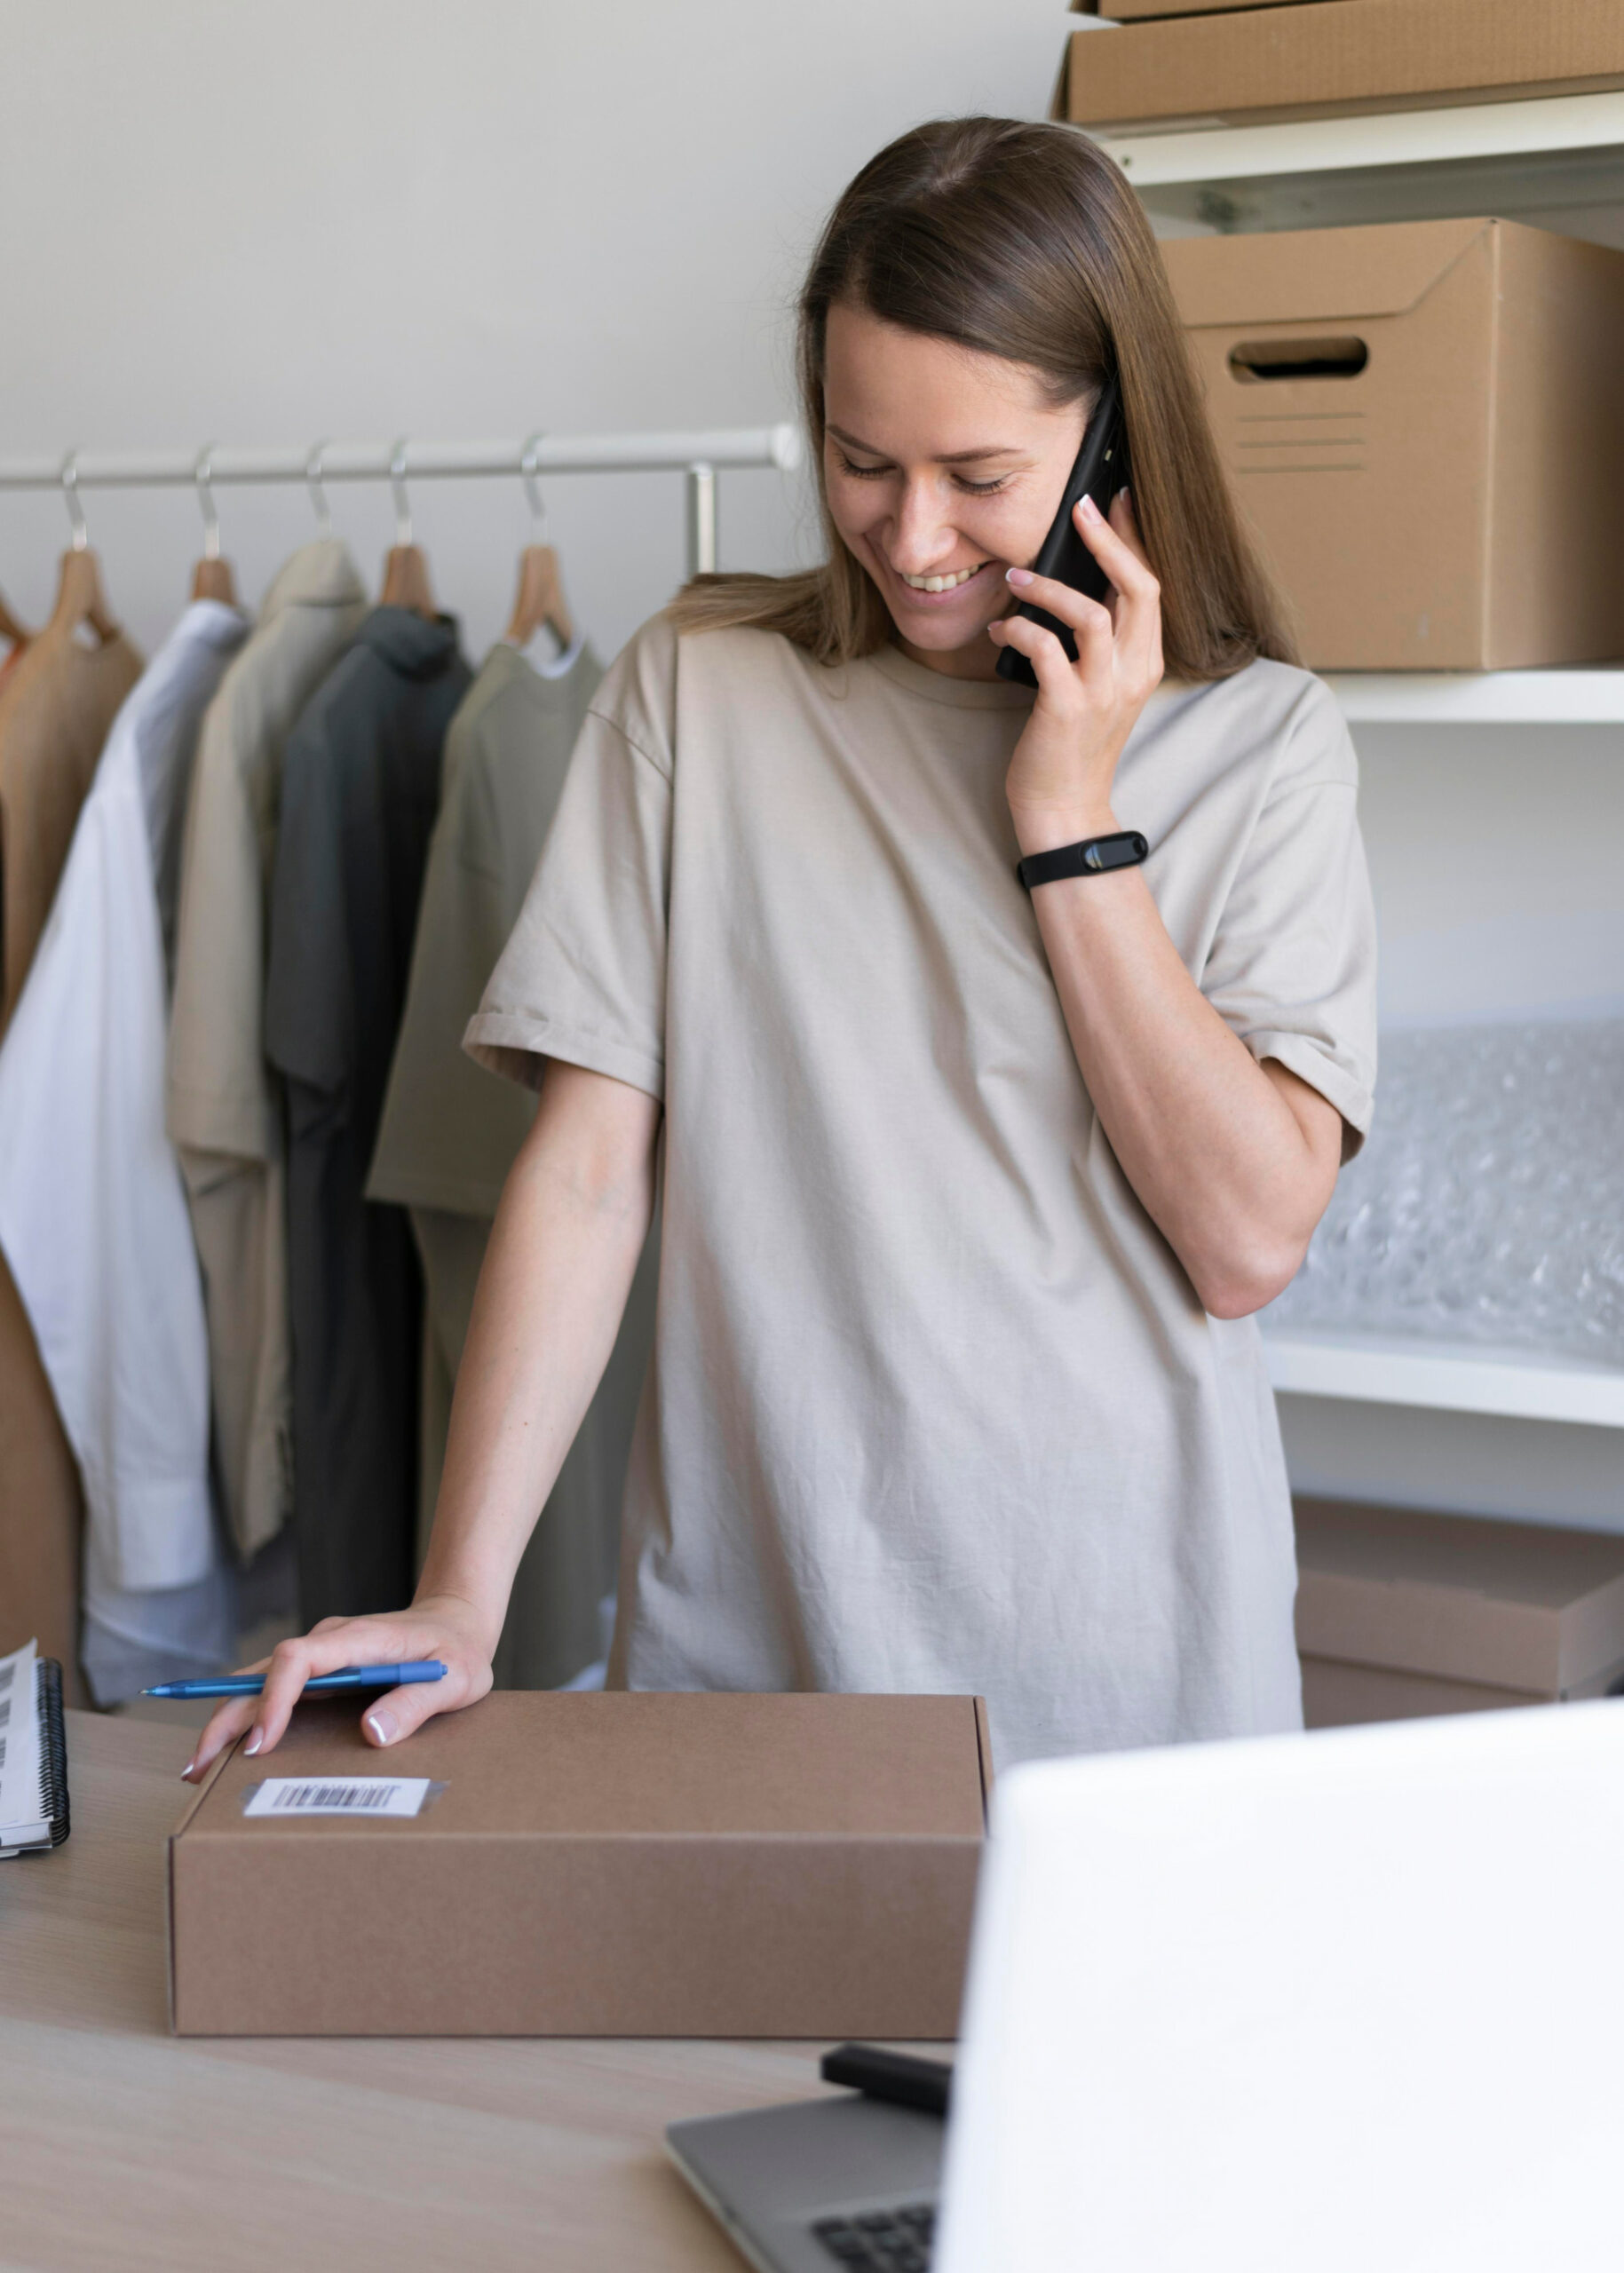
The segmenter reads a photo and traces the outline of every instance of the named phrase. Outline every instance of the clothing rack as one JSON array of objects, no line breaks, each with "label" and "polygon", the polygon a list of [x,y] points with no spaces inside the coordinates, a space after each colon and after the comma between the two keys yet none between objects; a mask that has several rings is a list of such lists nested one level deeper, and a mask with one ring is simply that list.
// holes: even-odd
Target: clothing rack
[{"label": "clothing rack", "polygon": [[536,479],[559,474],[679,471],[685,474],[688,574],[713,572],[717,563],[717,473],[722,468],[796,469],[803,455],[799,433],[790,424],[765,427],[688,432],[574,436],[537,433],[516,441],[427,442],[403,437],[390,442],[322,441],[311,446],[254,448],[210,444],[195,453],[70,451],[59,459],[42,455],[0,460],[0,490],[60,488],[67,503],[76,547],[87,542],[78,493],[85,488],[195,487],[211,529],[213,487],[305,482],[325,516],[324,487],[331,481],[389,481],[403,541],[410,542],[408,480],[523,477],[539,516]]}]

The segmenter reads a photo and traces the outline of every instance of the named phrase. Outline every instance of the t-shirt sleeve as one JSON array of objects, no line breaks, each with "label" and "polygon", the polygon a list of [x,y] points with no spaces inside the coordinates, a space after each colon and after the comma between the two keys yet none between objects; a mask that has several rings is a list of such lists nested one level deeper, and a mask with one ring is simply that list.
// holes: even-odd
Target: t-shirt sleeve
[{"label": "t-shirt sleeve", "polygon": [[665,972],[672,799],[672,767],[665,705],[648,701],[648,660],[633,648],[605,682],[601,699],[586,717],[543,853],[516,924],[464,1036],[464,1048],[479,1063],[534,1088],[541,1084],[543,1059],[554,1057],[619,1079],[660,1099],[663,1094]]},{"label": "t-shirt sleeve", "polygon": [[1202,991],[1259,1062],[1274,1058],[1326,1097],[1343,1117],[1343,1160],[1358,1152],[1371,1122],[1376,1057],[1376,945],[1374,912],[1357,811],[1358,764],[1345,722],[1328,690],[1311,681],[1288,725],[1282,756],[1230,889],[1201,978]]}]

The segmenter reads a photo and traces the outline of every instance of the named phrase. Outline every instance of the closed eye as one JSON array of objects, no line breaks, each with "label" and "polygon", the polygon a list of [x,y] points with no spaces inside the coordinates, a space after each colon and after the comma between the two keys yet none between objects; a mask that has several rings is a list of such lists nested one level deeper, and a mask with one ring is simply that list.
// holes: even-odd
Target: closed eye
[{"label": "closed eye", "polygon": [[847,474],[867,479],[879,478],[893,471],[894,468],[883,463],[876,465],[860,465],[852,461],[842,451],[837,454],[841,470]]},{"label": "closed eye", "polygon": [[[876,465],[861,465],[850,459],[844,451],[838,451],[838,461],[842,471],[860,479],[877,479],[892,473],[896,469],[885,462]],[[956,473],[953,477],[955,484],[963,493],[975,495],[991,495],[1006,487],[1010,476],[1006,474],[984,481],[975,481]]]}]

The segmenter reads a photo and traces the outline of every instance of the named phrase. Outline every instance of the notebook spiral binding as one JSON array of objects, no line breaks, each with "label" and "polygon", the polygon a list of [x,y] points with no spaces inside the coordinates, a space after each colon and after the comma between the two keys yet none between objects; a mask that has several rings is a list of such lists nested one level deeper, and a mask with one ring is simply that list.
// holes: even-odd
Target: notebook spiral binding
[{"label": "notebook spiral binding", "polygon": [[44,1738],[41,1753],[41,1815],[51,1824],[50,1848],[59,1846],[69,1835],[70,1825],[66,1740],[62,1699],[62,1672],[59,1661],[43,1658],[37,1660],[38,1708]]}]

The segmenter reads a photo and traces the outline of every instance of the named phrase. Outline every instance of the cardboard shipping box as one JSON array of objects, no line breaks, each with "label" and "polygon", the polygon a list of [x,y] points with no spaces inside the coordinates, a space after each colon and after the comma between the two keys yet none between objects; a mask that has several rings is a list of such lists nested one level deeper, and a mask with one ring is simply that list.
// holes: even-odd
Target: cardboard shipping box
[{"label": "cardboard shipping box", "polygon": [[[388,1754],[363,1743],[353,1702],[302,1705],[278,1750],[262,1761],[232,1751],[186,1810],[169,1849],[171,2025],[178,2034],[701,2036],[946,2038],[955,2034],[992,1767],[983,1707],[970,1697],[503,1692],[432,1722]],[[432,1779],[421,1813],[399,1818],[345,1802],[346,1778]],[[293,1794],[258,1791],[267,1779],[295,1779]],[[305,1812],[306,1795],[345,1811]]]},{"label": "cardboard shipping box", "polygon": [[1234,490],[1293,611],[1305,662],[1315,669],[1477,669],[1599,661],[1624,655],[1624,252],[1491,218],[1448,220],[1169,241],[1161,250],[1202,376],[1214,431]]},{"label": "cardboard shipping box", "polygon": [[1055,114],[1074,123],[1121,129],[1448,106],[1624,87],[1624,8],[1612,0],[1299,0],[1296,5],[1236,8],[1071,34]]},{"label": "cardboard shipping box", "polygon": [[1608,1695],[1624,1683],[1624,1536],[1302,1498],[1295,1501],[1299,1584],[1296,1615],[1306,1723],[1315,1728]]}]

